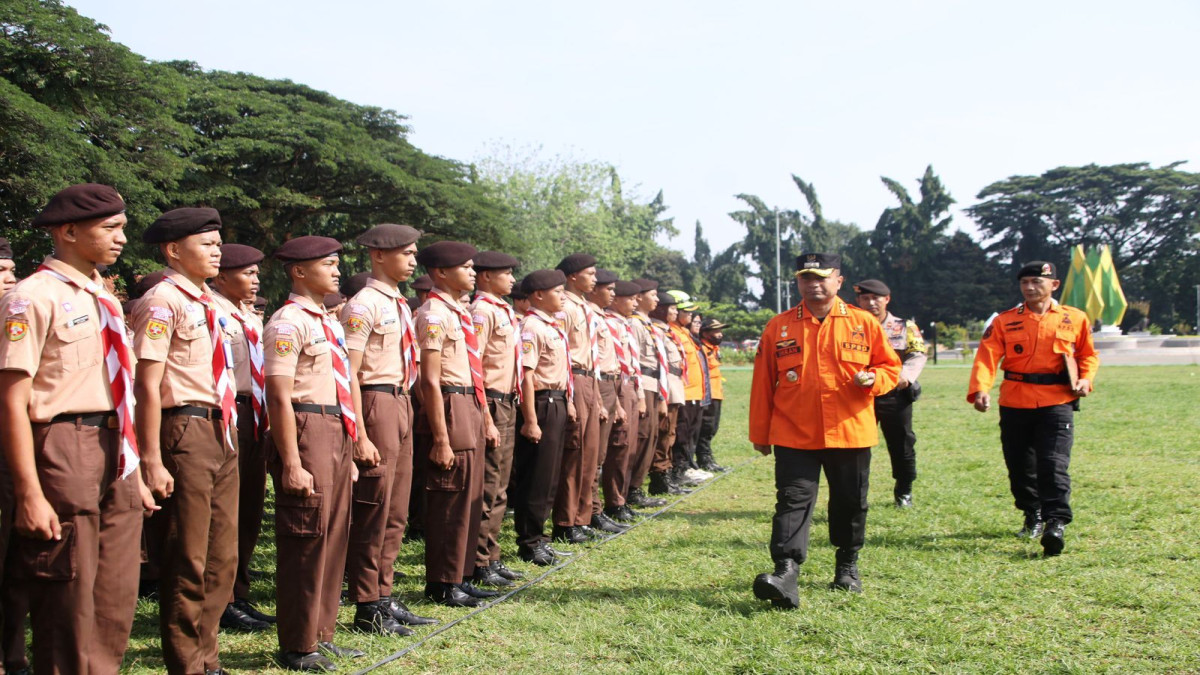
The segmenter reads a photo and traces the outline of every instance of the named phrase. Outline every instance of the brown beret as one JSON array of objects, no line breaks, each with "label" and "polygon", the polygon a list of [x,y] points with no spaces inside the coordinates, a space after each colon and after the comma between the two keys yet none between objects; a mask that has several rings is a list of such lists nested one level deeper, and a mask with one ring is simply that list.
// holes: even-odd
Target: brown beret
[{"label": "brown beret", "polygon": [[491,270],[510,269],[519,267],[520,263],[516,258],[504,253],[493,251],[483,251],[475,255],[473,259],[475,270]]},{"label": "brown beret", "polygon": [[595,257],[588,254],[581,253],[577,253],[566,256],[555,268],[563,272],[563,274],[569,276],[588,268],[596,265],[597,261]]},{"label": "brown beret", "polygon": [[629,297],[634,296],[642,292],[641,287],[634,282],[617,280],[615,284],[615,297]]},{"label": "brown beret", "polygon": [[678,301],[674,296],[669,293],[658,293],[658,303],[657,307],[660,309],[679,304]]},{"label": "brown beret", "polygon": [[522,280],[521,289],[527,296],[539,291],[548,290],[565,284],[566,280],[565,274],[559,270],[542,269],[530,273]]},{"label": "brown beret", "polygon": [[347,300],[346,296],[342,295],[341,293],[336,292],[334,293],[329,293],[324,295],[323,300],[323,307],[328,310],[338,306]]},{"label": "brown beret", "polygon": [[307,235],[288,240],[274,252],[273,257],[285,263],[293,263],[323,258],[342,251],[342,244],[333,238],[311,235]]},{"label": "brown beret", "polygon": [[613,284],[618,281],[618,276],[610,270],[598,268],[596,272],[596,285],[602,285]]},{"label": "brown beret", "polygon": [[356,243],[371,249],[392,249],[407,246],[416,242],[422,234],[418,229],[405,225],[386,223],[374,226],[356,238]]},{"label": "brown beret", "polygon": [[128,296],[128,300],[135,300],[140,298],[145,295],[148,291],[164,279],[164,271],[160,270],[145,275],[139,280],[129,289]]},{"label": "brown beret", "polygon": [[11,244],[7,238],[0,237],[0,259],[13,259],[13,252]]},{"label": "brown beret", "polygon": [[261,310],[265,311],[267,306],[267,299],[262,296],[256,296],[256,297],[253,303],[254,310]]},{"label": "brown beret", "polygon": [[659,283],[653,280],[644,278],[634,279],[633,283],[639,286],[641,292],[646,292],[659,289]]},{"label": "brown beret", "polygon": [[522,289],[523,278],[516,281],[509,296],[515,300],[522,300],[528,298],[528,294]]},{"label": "brown beret", "polygon": [[62,190],[53,196],[42,211],[31,221],[34,227],[43,227],[107,217],[125,212],[125,203],[114,187],[92,183],[86,183],[71,186]]},{"label": "brown beret", "polygon": [[891,296],[890,288],[882,281],[875,279],[867,279],[854,284],[854,290],[856,294],[872,294],[882,296]]},{"label": "brown beret", "polygon": [[218,210],[206,207],[185,207],[171,210],[159,216],[142,234],[143,242],[149,244],[161,244],[176,241],[192,235],[219,230],[222,225]]},{"label": "brown beret", "polygon": [[433,289],[432,279],[427,275],[422,275],[409,284],[414,291],[428,292]]},{"label": "brown beret", "polygon": [[417,262],[428,269],[446,268],[459,266],[471,260],[478,252],[476,248],[464,242],[448,241],[439,241],[419,251],[417,255]]},{"label": "brown beret", "polygon": [[353,298],[360,291],[366,286],[367,280],[371,278],[371,272],[362,272],[353,275],[344,282],[341,288],[342,294],[349,298]]},{"label": "brown beret", "polygon": [[221,259],[219,269],[239,269],[260,263],[265,258],[265,254],[259,249],[245,245],[233,243],[221,245]]}]

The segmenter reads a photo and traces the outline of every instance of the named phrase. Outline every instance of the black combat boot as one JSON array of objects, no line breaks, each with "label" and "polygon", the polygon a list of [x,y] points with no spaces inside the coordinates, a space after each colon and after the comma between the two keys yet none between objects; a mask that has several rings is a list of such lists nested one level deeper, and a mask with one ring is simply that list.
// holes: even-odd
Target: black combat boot
[{"label": "black combat boot", "polygon": [[774,572],[761,574],[756,577],[753,584],[753,592],[757,598],[770,601],[775,607],[786,609],[794,609],[798,607],[798,587],[797,583],[798,565],[795,560],[788,558],[776,559]]},{"label": "black combat boot", "polygon": [[835,577],[829,588],[836,590],[844,590],[856,593],[862,593],[862,586],[857,566],[858,552],[839,548],[836,553]]}]

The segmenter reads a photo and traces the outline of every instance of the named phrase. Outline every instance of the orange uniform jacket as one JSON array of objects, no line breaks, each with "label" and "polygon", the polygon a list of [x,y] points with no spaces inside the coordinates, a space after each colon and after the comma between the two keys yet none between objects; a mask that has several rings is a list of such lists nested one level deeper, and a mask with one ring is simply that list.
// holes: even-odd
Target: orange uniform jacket
[{"label": "orange uniform jacket", "polygon": [[[967,402],[973,402],[976,393],[990,391],[1002,360],[1004,370],[1022,374],[1052,374],[1064,372],[1064,355],[1073,355],[1078,367],[1078,377],[1093,382],[1099,363],[1087,316],[1083,311],[1054,302],[1043,316],[1028,310],[1023,303],[996,316],[985,331],[974,360],[967,397]],[[1000,388],[999,406],[1016,408],[1036,408],[1068,403],[1078,398],[1067,384],[1037,384],[1005,379]]]},{"label": "orange uniform jacket", "polygon": [[[801,449],[860,448],[875,445],[878,439],[873,405],[874,397],[892,390],[898,381],[901,361],[889,344],[878,321],[873,315],[837,299],[825,320],[819,322],[802,303],[769,321],[762,336],[755,359],[750,406],[750,439],[752,443]],[[876,378],[872,388],[861,387],[853,381],[858,371],[874,372]]]},{"label": "orange uniform jacket", "polygon": [[723,400],[723,391],[724,379],[721,373],[721,360],[719,347],[711,345],[707,343],[702,343],[702,347],[704,355],[708,362],[710,375],[711,395],[712,399],[717,400]]},{"label": "orange uniform jacket", "polygon": [[701,401],[704,397],[704,390],[703,373],[699,361],[698,348],[687,328],[673,323],[670,328],[680,346],[685,363],[684,372],[686,376],[684,380],[685,390],[684,401]]}]

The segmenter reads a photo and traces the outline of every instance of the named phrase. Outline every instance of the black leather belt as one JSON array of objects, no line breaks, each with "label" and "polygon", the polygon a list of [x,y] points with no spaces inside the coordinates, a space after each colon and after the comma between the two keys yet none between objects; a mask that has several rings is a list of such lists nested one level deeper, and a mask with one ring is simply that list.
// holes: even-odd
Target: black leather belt
[{"label": "black leather belt", "polygon": [[1066,372],[1056,373],[1022,373],[1004,370],[1004,380],[1006,380],[1038,385],[1047,385],[1070,384],[1069,376]]},{"label": "black leather belt", "polygon": [[599,378],[602,381],[609,381],[614,382],[620,380],[622,374],[618,373],[608,374],[610,373],[600,373]]},{"label": "black leather belt", "polygon": [[84,426],[102,428],[116,429],[118,424],[118,418],[116,412],[108,412],[86,413],[65,413],[54,416],[50,421],[51,424],[58,423],[73,423],[79,426]]},{"label": "black leather belt", "polygon": [[683,371],[681,367],[668,366],[668,372],[672,375],[678,376],[682,376]]},{"label": "black leather belt", "polygon": [[245,394],[239,394],[235,396],[235,403],[239,404],[248,405],[252,405],[252,396]]},{"label": "black leather belt", "polygon": [[361,385],[360,390],[365,392],[366,391],[385,393],[399,396],[400,395],[405,395],[406,393],[402,387],[397,385],[381,384],[375,385]]},{"label": "black leather belt", "polygon": [[293,411],[299,412],[341,416],[341,409],[339,405],[326,405],[306,403],[302,403],[292,402]]},{"label": "black leather belt", "polygon": [[459,386],[446,386],[444,385],[440,387],[442,394],[453,394],[474,395],[475,391],[473,387]]},{"label": "black leather belt", "polygon": [[659,377],[660,373],[660,368],[657,367],[653,368],[649,368],[642,366],[641,369],[641,374],[650,377],[655,378]]},{"label": "black leather belt", "polygon": [[211,408],[203,406],[194,406],[186,405],[163,409],[163,415],[173,416],[182,415],[213,420],[222,420],[222,411],[218,408]]},{"label": "black leather belt", "polygon": [[551,390],[547,389],[545,390],[539,390],[535,392],[535,399],[540,400],[566,400],[566,391],[562,390]]},{"label": "black leather belt", "polygon": [[576,375],[580,375],[582,376],[594,378],[596,374],[592,371],[587,370],[582,368],[572,367],[571,372]]},{"label": "black leather belt", "polygon": [[506,403],[514,401],[516,397],[516,393],[511,393],[505,394],[498,391],[488,389],[484,391],[486,396],[489,399],[495,400]]}]

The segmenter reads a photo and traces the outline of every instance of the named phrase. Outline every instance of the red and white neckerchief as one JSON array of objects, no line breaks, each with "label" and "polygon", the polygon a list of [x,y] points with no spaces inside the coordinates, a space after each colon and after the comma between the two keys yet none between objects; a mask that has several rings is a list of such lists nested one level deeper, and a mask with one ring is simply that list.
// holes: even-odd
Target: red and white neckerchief
[{"label": "red and white neckerchief", "polygon": [[593,372],[598,378],[600,357],[599,346],[599,334],[602,327],[601,323],[603,320],[600,314],[593,310],[589,302],[585,301],[581,303],[584,312],[588,327],[588,334],[593,368]]},{"label": "red and white neckerchief", "polygon": [[530,309],[525,316],[535,318],[541,321],[557,333],[563,346],[564,353],[567,370],[566,380],[567,392],[567,400],[572,402],[574,393],[573,374],[571,371],[571,359],[570,348],[566,332],[562,325],[557,321],[548,318],[538,310]]},{"label": "red and white neckerchief", "polygon": [[670,326],[667,332],[671,340],[675,343],[680,355],[680,362],[681,378],[686,385],[689,379],[687,354],[683,343],[675,326]]},{"label": "red and white neckerchief", "polygon": [[619,314],[611,310],[606,310],[604,320],[613,339],[616,356],[622,375],[633,376],[638,373],[635,362],[634,351],[631,346],[632,334],[630,327],[626,319]]},{"label": "red and white neckerchief", "polygon": [[168,275],[164,281],[174,286],[184,295],[203,306],[212,344],[212,356],[211,367],[216,395],[219,401],[222,414],[222,429],[227,446],[233,451],[237,447],[234,441],[236,425],[236,388],[235,379],[232,373],[233,363],[231,347],[223,332],[226,322],[225,317],[217,318],[215,304],[207,293],[197,294],[186,288]]},{"label": "red and white neckerchief", "polygon": [[467,349],[469,366],[476,400],[481,407],[486,407],[486,401],[482,370],[482,360],[471,314],[460,306],[447,300],[440,293],[433,293],[430,297],[435,297],[458,315],[464,334],[464,339]]},{"label": "red and white neckerchief", "polygon": [[655,349],[659,365],[658,374],[658,388],[660,396],[665,400],[669,397],[669,369],[667,357],[667,353],[662,329],[644,317],[639,316],[639,318],[650,332],[654,341]]},{"label": "red and white neckerchief", "polygon": [[[519,334],[514,341],[515,364],[513,390],[518,405],[522,400],[521,381],[523,370],[523,360]],[[508,303],[494,298],[490,295],[480,293],[477,298],[498,308],[505,313],[514,331],[518,331],[515,313]]]},{"label": "red and white neckerchief", "polygon": [[411,311],[405,298],[401,296],[396,299],[401,325],[401,353],[404,360],[406,376],[405,388],[411,393],[419,373],[419,353],[416,345],[415,330]]},{"label": "red and white neckerchief", "polygon": [[97,302],[101,327],[102,346],[110,388],[121,434],[121,444],[117,467],[118,474],[122,480],[132,473],[141,462],[134,429],[134,402],[129,338],[115,300],[106,294],[100,285],[90,280],[84,285],[42,264],[37,271],[47,273],[57,279],[91,294]]},{"label": "red and white neckerchief", "polygon": [[263,437],[263,433],[267,428],[267,411],[265,397],[265,372],[264,368],[265,358],[263,347],[262,337],[246,314],[240,310],[233,310],[232,315],[241,325],[247,341],[249,356],[252,382],[251,401],[253,413],[254,437],[258,439]]},{"label": "red and white neckerchief", "polygon": [[336,389],[344,430],[353,442],[358,440],[356,416],[354,412],[350,381],[350,367],[343,332],[340,324],[332,320],[326,313],[307,306],[292,298],[285,304],[293,304],[320,321],[326,339],[330,344],[330,352]]}]

